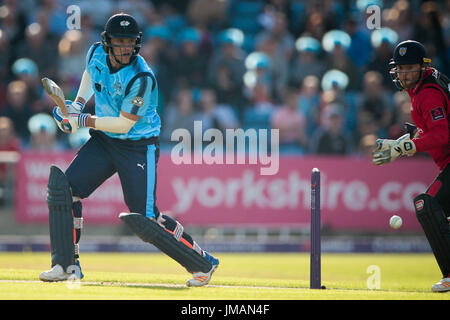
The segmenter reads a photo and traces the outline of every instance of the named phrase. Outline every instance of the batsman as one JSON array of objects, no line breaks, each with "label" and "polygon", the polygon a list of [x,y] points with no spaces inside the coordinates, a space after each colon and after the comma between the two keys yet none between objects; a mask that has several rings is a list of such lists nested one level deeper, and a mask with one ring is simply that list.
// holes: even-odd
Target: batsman
[{"label": "batsman", "polygon": [[[90,196],[100,185],[114,174],[118,173],[122,188],[125,202],[130,212],[120,214],[119,218],[142,240],[153,245],[183,266],[193,277],[186,282],[187,286],[204,286],[209,282],[213,273],[219,265],[219,260],[200,248],[179,222],[159,211],[156,202],[157,165],[159,156],[159,137],[161,122],[156,110],[158,98],[158,86],[154,73],[140,54],[142,34],[135,19],[128,14],[120,13],[109,18],[101,35],[102,41],[91,45],[86,57],[86,65],[75,101],[66,101],[67,117],[58,106],[53,109],[53,116],[60,129],[66,133],[75,133],[78,128],[89,127],[91,138],[81,147],[65,172],[55,166],[51,166],[48,184],[47,202],[49,210],[49,221],[51,252],[51,269],[43,272],[39,276],[42,281],[61,281],[72,279],[74,270],[83,279],[79,257],[79,244],[83,223],[81,200]],[[83,112],[84,106],[93,95],[95,99],[95,116]]]},{"label": "batsman", "polygon": [[378,139],[376,148],[373,152],[373,164],[382,165],[393,161],[401,156],[411,156],[418,152],[428,152],[441,171],[425,192],[414,198],[414,205],[417,218],[422,227],[443,276],[441,280],[432,286],[432,291],[437,292],[450,291],[450,228],[449,224],[450,210],[450,132],[449,112],[450,106],[450,81],[446,76],[430,66],[432,60],[426,57],[426,51],[423,45],[416,41],[408,40],[400,43],[396,46],[390,64],[390,74],[397,88],[406,91],[411,99],[411,115],[414,125],[406,124],[409,132],[396,140]]}]

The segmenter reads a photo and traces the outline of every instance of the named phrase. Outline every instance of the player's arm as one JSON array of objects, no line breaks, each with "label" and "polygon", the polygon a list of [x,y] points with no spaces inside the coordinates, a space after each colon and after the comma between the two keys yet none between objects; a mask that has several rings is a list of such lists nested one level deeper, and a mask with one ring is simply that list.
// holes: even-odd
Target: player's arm
[{"label": "player's arm", "polygon": [[123,134],[128,132],[141,117],[146,113],[146,109],[149,107],[146,102],[150,101],[150,95],[153,88],[152,78],[145,75],[137,78],[126,91],[126,95],[122,103],[120,115],[119,117],[98,117],[87,114],[79,114],[76,121],[69,119],[73,127],[88,127],[107,132]]},{"label": "player's arm", "polygon": [[[120,115],[119,117],[102,117],[88,116],[86,120],[86,126],[100,130],[115,133],[127,133],[140,118],[145,114],[147,106],[146,104],[149,100],[152,89],[152,79],[147,76],[143,76],[137,78],[126,91],[126,94],[122,103]],[[82,126],[84,124],[78,123]]]},{"label": "player's arm", "polygon": [[96,50],[101,50],[100,43],[96,43],[90,47],[87,53],[85,63],[86,61],[86,67],[83,73],[76,99],[75,98],[74,103],[79,103],[83,105],[83,106],[87,103],[94,93],[91,76],[88,70],[92,67],[91,61],[94,54]]},{"label": "player's arm", "polygon": [[84,126],[93,128],[99,130],[114,133],[118,133],[123,134],[128,132],[139,119],[140,117],[121,110],[119,117],[99,117],[88,115],[85,121],[85,124],[79,123],[79,126]]},{"label": "player's arm", "polygon": [[425,89],[420,101],[419,100],[421,114],[426,124],[427,132],[419,137],[412,139],[418,152],[422,152],[445,146],[449,141],[448,118],[445,99],[441,93],[434,89]]},{"label": "player's arm", "polygon": [[86,69],[83,73],[79,88],[77,95],[77,96],[74,102],[82,104],[83,106],[87,103],[94,93],[92,86],[92,82],[91,77],[87,70]]},{"label": "player's arm", "polygon": [[379,165],[394,161],[397,158],[404,155],[411,156],[417,152],[421,152],[426,151],[446,145],[449,139],[448,124],[445,106],[445,101],[443,95],[434,89],[425,89],[421,96],[418,104],[421,115],[425,121],[428,130],[426,134],[410,139],[409,133],[396,140],[382,139],[377,140],[377,146],[372,155],[374,164]]}]

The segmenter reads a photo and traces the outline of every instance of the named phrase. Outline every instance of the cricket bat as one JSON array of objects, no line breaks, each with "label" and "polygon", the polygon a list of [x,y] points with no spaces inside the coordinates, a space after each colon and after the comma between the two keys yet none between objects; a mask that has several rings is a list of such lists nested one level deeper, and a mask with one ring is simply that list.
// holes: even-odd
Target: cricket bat
[{"label": "cricket bat", "polygon": [[68,115],[65,104],[65,99],[64,94],[61,88],[52,80],[48,78],[45,77],[41,79],[44,88],[48,95],[54,100],[57,105],[61,110],[65,117],[68,118]]}]

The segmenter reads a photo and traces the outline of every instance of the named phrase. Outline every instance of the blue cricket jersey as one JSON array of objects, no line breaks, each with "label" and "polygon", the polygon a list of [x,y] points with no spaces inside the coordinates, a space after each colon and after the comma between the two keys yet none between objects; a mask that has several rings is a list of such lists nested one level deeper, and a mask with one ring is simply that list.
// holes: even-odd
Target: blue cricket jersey
[{"label": "blue cricket jersey", "polygon": [[89,50],[86,57],[86,69],[92,80],[92,85],[95,97],[95,112],[97,117],[119,117],[122,110],[141,117],[134,125],[129,132],[124,134],[105,132],[109,137],[121,139],[137,140],[145,138],[149,138],[160,134],[161,121],[156,109],[158,101],[158,89],[156,79],[151,69],[140,55],[129,65],[111,74],[107,61],[108,58],[100,42],[93,44]]}]

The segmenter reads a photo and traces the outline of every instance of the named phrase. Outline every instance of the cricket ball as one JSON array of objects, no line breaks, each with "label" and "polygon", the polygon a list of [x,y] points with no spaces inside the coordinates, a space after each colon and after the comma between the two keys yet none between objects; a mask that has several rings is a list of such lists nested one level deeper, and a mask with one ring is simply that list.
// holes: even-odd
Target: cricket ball
[{"label": "cricket ball", "polygon": [[402,225],[402,218],[399,216],[395,215],[391,217],[389,222],[390,226],[394,229],[397,229],[401,227]]}]

